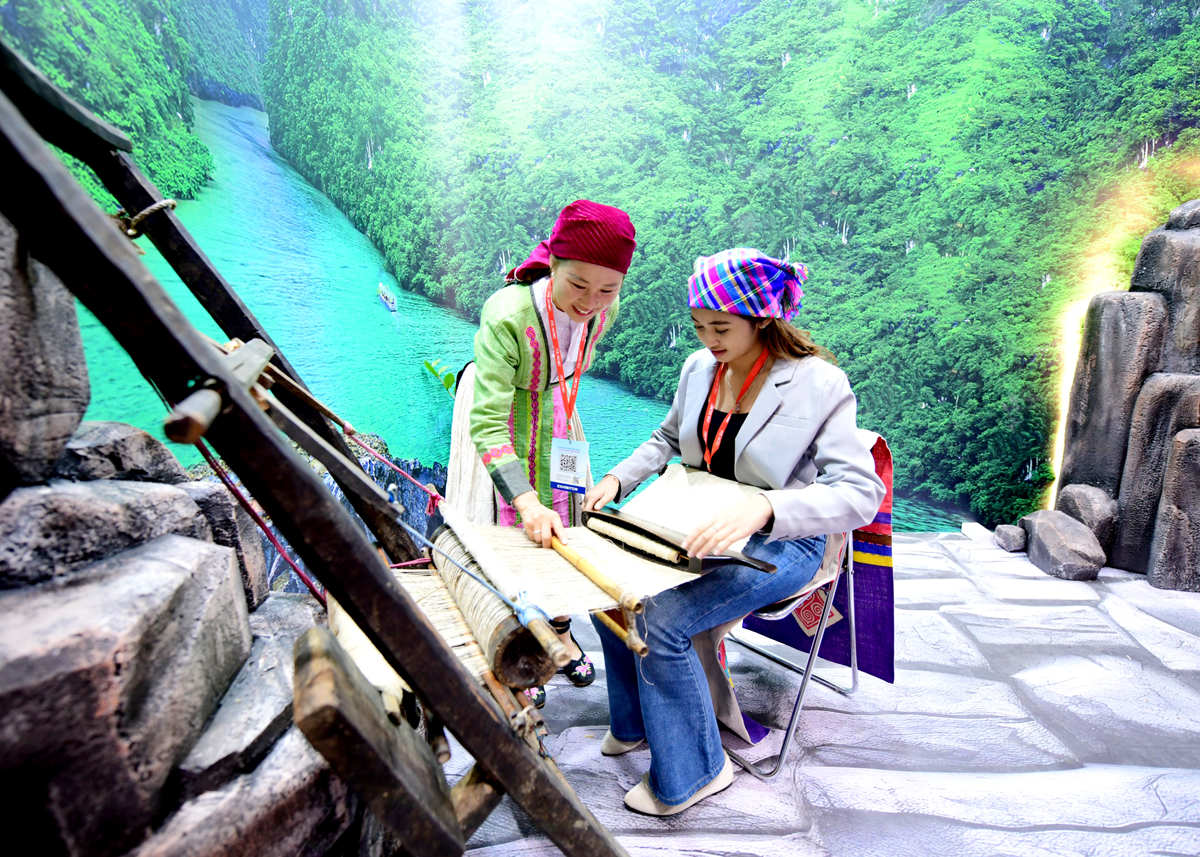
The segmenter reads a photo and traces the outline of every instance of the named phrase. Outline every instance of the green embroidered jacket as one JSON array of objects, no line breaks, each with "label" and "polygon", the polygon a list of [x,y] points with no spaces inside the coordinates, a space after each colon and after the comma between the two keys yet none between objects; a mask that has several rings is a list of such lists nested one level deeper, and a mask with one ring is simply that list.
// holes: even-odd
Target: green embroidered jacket
[{"label": "green embroidered jacket", "polygon": [[[485,302],[474,344],[476,366],[474,400],[470,416],[470,435],[497,489],[506,502],[530,490],[536,490],[543,505],[552,506],[549,467],[555,408],[561,407],[560,393],[550,385],[553,361],[544,324],[534,302],[532,288],[545,288],[545,279],[531,285],[515,284],[500,289]],[[583,370],[591,366],[597,344],[618,315],[619,299],[588,323]]]}]

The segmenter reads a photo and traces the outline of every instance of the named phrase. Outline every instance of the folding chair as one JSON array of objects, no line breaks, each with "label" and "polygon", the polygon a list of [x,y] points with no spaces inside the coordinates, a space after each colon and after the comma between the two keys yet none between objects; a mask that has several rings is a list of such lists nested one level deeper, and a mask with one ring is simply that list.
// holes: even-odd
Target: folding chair
[{"label": "folding chair", "polygon": [[[757,778],[765,780],[777,775],[785,763],[797,726],[810,678],[845,696],[857,690],[859,682],[858,614],[863,607],[871,643],[863,670],[890,683],[894,681],[894,601],[891,552],[892,462],[890,450],[882,437],[864,431],[875,461],[876,471],[885,485],[886,495],[873,522],[851,533],[849,548],[830,572],[821,572],[797,595],[754,612],[742,623],[745,628],[810,654],[803,668],[731,632],[726,636],[740,645],[803,676],[784,740],[773,767],[769,767],[770,759],[755,764],[732,751],[727,751],[734,761]],[[851,686],[844,688],[812,672],[818,657],[851,667]],[[826,631],[836,608],[848,619],[844,626],[835,626],[827,640]],[[810,639],[801,626],[819,609],[820,613],[813,635]],[[838,587],[844,560],[847,580],[842,599]],[[856,576],[859,580],[859,593],[855,592]]]}]

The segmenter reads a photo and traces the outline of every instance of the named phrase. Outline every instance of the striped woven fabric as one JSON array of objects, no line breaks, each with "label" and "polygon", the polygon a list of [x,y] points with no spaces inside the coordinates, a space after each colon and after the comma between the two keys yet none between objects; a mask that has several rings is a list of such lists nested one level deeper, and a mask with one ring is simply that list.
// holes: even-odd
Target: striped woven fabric
[{"label": "striped woven fabric", "polygon": [[697,261],[696,270],[689,280],[688,307],[709,309],[743,316],[790,319],[800,310],[803,293],[801,286],[808,276],[804,266],[766,256],[751,248],[733,248]]}]

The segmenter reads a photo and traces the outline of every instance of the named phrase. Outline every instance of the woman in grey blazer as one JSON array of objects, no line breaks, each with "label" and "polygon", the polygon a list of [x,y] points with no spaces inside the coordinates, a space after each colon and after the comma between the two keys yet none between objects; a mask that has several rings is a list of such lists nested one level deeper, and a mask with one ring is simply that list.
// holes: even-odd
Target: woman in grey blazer
[{"label": "woman in grey blazer", "polygon": [[688,297],[696,332],[705,347],[686,359],[671,410],[657,431],[586,494],[584,508],[597,510],[616,498],[621,500],[678,454],[684,464],[764,489],[736,506],[717,511],[698,523],[684,543],[693,557],[719,556],[736,540],[749,537],[743,552],[777,566],[774,575],[739,565],[724,565],[648,601],[644,617],[650,654],[639,663],[622,642],[596,621],[604,650],[611,724],[600,750],[608,756],[630,751],[646,739],[651,750],[650,772],[624,799],[630,809],[652,815],[673,815],[732,784],[733,766],[722,748],[706,677],[690,638],[799,592],[811,580],[822,559],[826,533],[850,531],[872,520],[885,494],[870,452],[856,432],[856,401],[845,374],[827,359],[831,356],[787,322],[799,309],[805,268],[738,247],[697,262]]}]

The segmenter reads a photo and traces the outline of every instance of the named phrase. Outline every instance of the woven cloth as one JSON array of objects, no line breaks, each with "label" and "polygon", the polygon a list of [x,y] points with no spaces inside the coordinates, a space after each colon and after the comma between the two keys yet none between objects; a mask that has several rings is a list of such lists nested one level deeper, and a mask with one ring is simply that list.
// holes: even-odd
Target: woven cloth
[{"label": "woven cloth", "polygon": [[801,285],[808,277],[805,266],[769,257],[752,248],[733,248],[697,261],[695,273],[689,278],[688,305],[692,308],[702,308],[744,316],[790,320],[800,310],[803,293]]}]

